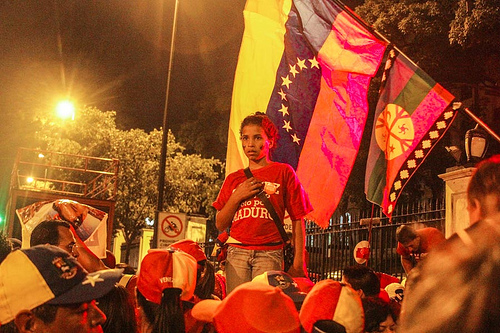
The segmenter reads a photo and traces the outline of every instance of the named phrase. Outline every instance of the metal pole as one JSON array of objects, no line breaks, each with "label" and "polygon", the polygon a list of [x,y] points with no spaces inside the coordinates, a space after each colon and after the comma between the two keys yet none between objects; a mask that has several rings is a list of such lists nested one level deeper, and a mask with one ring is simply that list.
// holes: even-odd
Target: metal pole
[{"label": "metal pole", "polygon": [[171,43],[167,79],[166,94],[163,121],[163,127],[161,153],[159,169],[158,186],[157,188],[158,192],[158,197],[154,223],[154,230],[151,247],[156,249],[157,245],[157,237],[158,227],[160,223],[159,218],[159,212],[163,210],[163,209],[165,178],[166,163],[167,153],[168,135],[167,116],[171,77],[174,54],[175,38],[177,26],[178,0],[175,0],[174,13],[172,27]]}]

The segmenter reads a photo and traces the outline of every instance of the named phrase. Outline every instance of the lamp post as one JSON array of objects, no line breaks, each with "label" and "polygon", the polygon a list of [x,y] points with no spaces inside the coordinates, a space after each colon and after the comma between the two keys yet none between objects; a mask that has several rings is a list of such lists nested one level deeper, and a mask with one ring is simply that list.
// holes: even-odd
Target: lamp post
[{"label": "lamp post", "polygon": [[469,129],[466,133],[465,138],[465,149],[468,163],[474,163],[479,161],[483,159],[486,154],[487,149],[488,145],[487,133],[479,127],[478,123],[473,129]]},{"label": "lamp post", "polygon": [[74,120],[75,118],[75,107],[73,103],[68,100],[64,100],[59,102],[56,106],[56,113],[59,118],[64,119],[69,119]]},{"label": "lamp post", "polygon": [[159,168],[158,187],[157,185],[158,195],[157,206],[155,211],[154,230],[152,240],[151,248],[157,248],[158,230],[160,223],[159,219],[159,214],[163,209],[165,179],[166,161],[167,155],[168,133],[167,119],[168,109],[168,101],[169,97],[171,76],[174,53],[175,39],[177,26],[178,0],[175,0],[173,21],[172,26],[171,44],[167,77],[166,94],[163,119],[163,125],[162,142]]}]

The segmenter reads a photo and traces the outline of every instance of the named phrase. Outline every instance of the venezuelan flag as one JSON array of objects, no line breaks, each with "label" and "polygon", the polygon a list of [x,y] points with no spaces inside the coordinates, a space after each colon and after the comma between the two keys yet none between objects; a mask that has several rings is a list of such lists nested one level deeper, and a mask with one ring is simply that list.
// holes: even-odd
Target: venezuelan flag
[{"label": "venezuelan flag", "polygon": [[358,151],[368,111],[367,98],[368,84],[380,65],[385,49],[385,42],[378,39],[350,13],[348,8],[335,1],[321,0],[248,0],[244,11],[245,29],[234,84],[226,169],[229,173],[246,166],[246,159],[239,142],[239,126],[244,117],[256,111],[265,111],[280,130],[279,146],[273,153],[273,160],[287,163],[296,169],[299,178],[309,196],[315,210],[307,217],[326,227],[341,197]]}]

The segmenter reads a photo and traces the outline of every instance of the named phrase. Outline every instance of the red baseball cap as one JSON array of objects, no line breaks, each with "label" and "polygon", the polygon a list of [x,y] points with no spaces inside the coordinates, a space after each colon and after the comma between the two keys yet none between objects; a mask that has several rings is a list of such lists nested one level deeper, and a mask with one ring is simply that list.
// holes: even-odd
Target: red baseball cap
[{"label": "red baseball cap", "polygon": [[147,300],[157,304],[161,303],[163,290],[170,288],[177,288],[181,290],[181,300],[188,300],[192,298],[196,286],[197,266],[196,260],[190,255],[182,251],[171,248],[167,249],[157,249],[149,250],[147,254],[142,261],[137,281],[137,288]]},{"label": "red baseball cap", "polygon": [[231,333],[236,331],[240,333],[300,333],[300,324],[297,310],[291,298],[284,294],[281,288],[259,283],[251,282],[247,282],[234,289],[223,301],[215,300],[202,300],[193,307],[192,312],[193,317],[199,320],[213,323],[217,332],[222,333]]},{"label": "red baseball cap", "polygon": [[316,284],[307,295],[304,301],[299,315],[301,324],[307,332],[311,332],[315,323],[322,320],[330,320],[342,325],[347,333],[362,333],[364,330],[364,313],[360,296],[351,288],[336,281],[328,279],[320,281]]},{"label": "red baseball cap", "polygon": [[204,252],[197,242],[194,241],[189,239],[185,239],[176,242],[170,245],[170,246],[185,252],[189,254],[195,258],[197,262],[207,260],[207,258]]}]

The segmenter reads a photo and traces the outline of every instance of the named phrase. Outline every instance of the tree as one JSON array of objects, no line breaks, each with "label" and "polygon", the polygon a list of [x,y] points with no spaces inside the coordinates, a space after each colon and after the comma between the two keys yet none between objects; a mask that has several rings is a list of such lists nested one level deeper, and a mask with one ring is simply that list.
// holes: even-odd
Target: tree
[{"label": "tree", "polygon": [[500,12],[498,0],[447,0],[439,1],[417,0],[366,0],[364,4],[355,8],[358,14],[400,49],[436,80],[440,82],[458,82],[477,83],[492,79],[495,83],[500,81],[498,65],[500,46]]},{"label": "tree", "polygon": [[[53,120],[41,117],[37,118],[37,143],[39,148],[66,153],[86,155],[96,157],[115,158],[120,160],[119,178],[113,229],[122,229],[126,243],[125,261],[128,262],[131,246],[145,226],[146,218],[153,219],[157,200],[157,187],[162,138],[162,130],[155,129],[148,133],[139,129],[123,130],[117,129],[115,119],[116,113],[112,111],[103,112],[95,108],[88,107],[78,111],[77,119],[62,124]],[[185,148],[178,143],[172,133],[169,132],[167,151],[167,160],[164,210],[192,214],[201,214],[212,217],[214,213],[210,206],[218,192],[221,182],[223,164],[219,160],[203,158],[199,155],[184,154]]]}]

